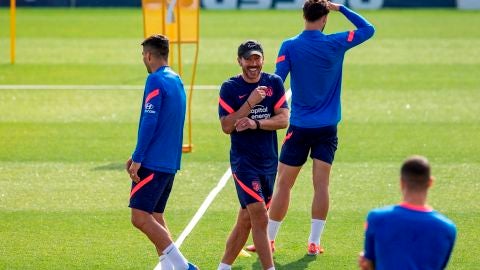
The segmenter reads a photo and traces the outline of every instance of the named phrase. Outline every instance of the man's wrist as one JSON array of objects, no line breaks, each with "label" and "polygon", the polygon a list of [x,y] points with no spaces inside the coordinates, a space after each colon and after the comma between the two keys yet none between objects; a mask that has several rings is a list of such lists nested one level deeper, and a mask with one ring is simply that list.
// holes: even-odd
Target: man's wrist
[{"label": "man's wrist", "polygon": [[256,129],[258,129],[256,130],[261,129],[259,120],[253,119],[256,124]]}]

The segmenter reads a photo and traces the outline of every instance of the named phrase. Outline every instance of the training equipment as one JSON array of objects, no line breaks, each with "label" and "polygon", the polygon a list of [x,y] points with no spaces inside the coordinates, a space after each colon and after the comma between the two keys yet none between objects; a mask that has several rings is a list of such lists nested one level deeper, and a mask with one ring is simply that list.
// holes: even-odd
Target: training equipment
[{"label": "training equipment", "polygon": [[251,257],[251,254],[250,254],[246,251],[242,249],[237,256],[238,257]]},{"label": "training equipment", "polygon": [[[256,252],[256,247],[254,245],[250,245],[246,247],[246,250],[252,252]],[[270,241],[272,253],[275,251],[275,243],[272,239],[272,241]]]},{"label": "training equipment", "polygon": [[[187,45],[194,45],[193,52],[188,51],[188,55],[194,55],[194,61],[187,61],[192,63],[190,72],[191,76],[190,85],[187,97],[187,117],[186,121],[187,127],[187,143],[183,145],[182,151],[188,153],[192,151],[191,112],[192,97],[197,65],[199,44],[199,20],[200,0],[142,0],[142,7],[144,23],[144,34],[145,38],[155,34],[161,34],[167,36],[170,42],[169,65],[176,70],[184,82],[186,82],[183,71],[182,50]],[[177,57],[173,57],[175,52]]]}]

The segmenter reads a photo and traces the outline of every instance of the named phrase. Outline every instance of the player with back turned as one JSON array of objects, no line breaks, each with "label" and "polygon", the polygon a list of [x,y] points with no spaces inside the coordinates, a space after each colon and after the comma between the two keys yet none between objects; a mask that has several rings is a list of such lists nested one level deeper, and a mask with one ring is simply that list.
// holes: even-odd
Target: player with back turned
[{"label": "player with back turned", "polygon": [[[283,42],[278,54],[275,73],[285,81],[286,77],[290,74],[292,96],[290,125],[281,151],[277,182],[269,211],[269,219],[268,232],[273,247],[273,243],[288,209],[291,190],[302,167],[305,163],[309,155],[313,160],[313,173],[312,178],[314,193],[311,209],[311,231],[308,241],[308,255],[315,255],[322,253],[323,249],[320,245],[320,239],[326,220],[329,207],[329,180],[330,172],[338,142],[337,137],[337,125],[341,118],[340,94],[341,90],[343,62],[346,51],[360,44],[374,35],[374,26],[361,16],[344,6],[323,0],[306,0],[303,6],[303,15],[305,22],[305,28],[301,33]],[[329,11],[338,11],[357,27],[357,30],[328,34],[323,33],[328,17]],[[248,246],[247,250],[255,250],[255,246]]]},{"label": "player with back turned", "polygon": [[132,180],[132,186],[130,196],[131,220],[132,224],[146,235],[155,246],[160,259],[156,268],[165,270],[182,269],[194,270],[199,268],[188,262],[172,241],[164,216],[164,210],[172,188],[176,172],[180,169],[182,150],[183,129],[186,109],[186,99],[183,84],[180,78],[168,65],[169,42],[168,38],[162,35],[154,35],[142,41],[143,51],[143,61],[149,74],[146,83],[141,107],[141,111],[137,142],[135,150],[131,157],[126,161],[126,169]]}]

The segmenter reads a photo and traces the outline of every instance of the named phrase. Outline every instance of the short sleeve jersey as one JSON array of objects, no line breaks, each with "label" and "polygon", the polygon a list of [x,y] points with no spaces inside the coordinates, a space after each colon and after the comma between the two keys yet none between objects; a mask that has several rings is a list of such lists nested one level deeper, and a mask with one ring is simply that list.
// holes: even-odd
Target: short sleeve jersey
[{"label": "short sleeve jersey", "polygon": [[[275,109],[284,108],[288,108],[283,83],[279,76],[262,72],[259,82],[255,83],[249,83],[244,80],[241,75],[233,77],[223,83],[220,90],[219,105],[219,118],[226,116],[238,110],[246,101],[252,91],[259,86],[267,86],[266,96],[261,102],[253,107],[248,116],[250,119],[259,120],[271,118],[275,113]],[[249,129],[241,132],[234,131],[230,134],[231,139],[230,160],[232,171],[236,173],[251,173],[269,174],[276,173],[278,162],[278,150],[277,135],[276,131],[258,130]]]},{"label": "short sleeve jersey", "polygon": [[402,270],[406,269],[415,270],[431,270],[444,269],[446,266],[450,257],[456,237],[456,227],[453,222],[438,212],[427,208],[413,206],[403,203],[403,204],[381,208],[373,210],[368,214],[366,226],[365,241],[365,257],[373,262],[376,270]]}]

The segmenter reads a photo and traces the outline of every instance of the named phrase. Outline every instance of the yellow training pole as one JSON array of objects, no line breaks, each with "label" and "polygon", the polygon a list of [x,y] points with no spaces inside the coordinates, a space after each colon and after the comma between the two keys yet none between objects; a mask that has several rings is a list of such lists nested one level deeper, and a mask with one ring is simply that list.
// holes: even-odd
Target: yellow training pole
[{"label": "yellow training pole", "polygon": [[11,0],[10,3],[10,56],[11,64],[14,64],[15,62],[15,28],[16,16],[15,18],[16,12],[16,0]]}]

